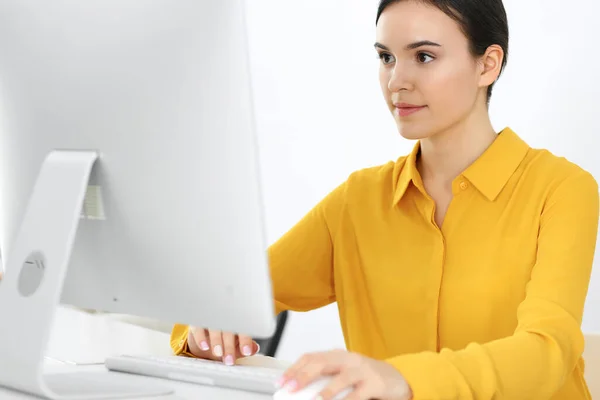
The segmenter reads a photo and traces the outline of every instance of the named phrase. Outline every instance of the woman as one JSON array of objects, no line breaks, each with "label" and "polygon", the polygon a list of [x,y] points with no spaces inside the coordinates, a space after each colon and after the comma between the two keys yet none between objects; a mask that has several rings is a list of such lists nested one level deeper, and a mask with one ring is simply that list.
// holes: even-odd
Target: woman
[{"label": "woman", "polygon": [[[308,311],[336,301],[348,350],[305,355],[285,373],[281,383],[299,390],[323,374],[334,378],[321,395],[326,400],[346,388],[353,387],[352,399],[590,399],[584,378],[582,315],[593,260],[598,224],[599,200],[597,183],[591,175],[575,165],[544,150],[533,149],[508,128],[496,134],[487,111],[492,89],[506,62],[508,47],[508,27],[502,0],[382,0],[378,8],[376,49],[381,60],[380,78],[383,95],[403,137],[419,140],[412,153],[392,163],[355,172],[268,250],[277,310]],[[253,354],[257,349],[250,338],[225,333],[175,326],[171,341],[175,352],[233,363],[236,357]]]}]

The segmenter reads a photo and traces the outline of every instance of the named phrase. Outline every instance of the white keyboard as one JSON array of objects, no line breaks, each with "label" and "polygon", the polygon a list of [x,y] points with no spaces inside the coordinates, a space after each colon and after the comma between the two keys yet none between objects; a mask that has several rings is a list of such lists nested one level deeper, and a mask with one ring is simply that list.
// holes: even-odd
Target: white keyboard
[{"label": "white keyboard", "polygon": [[220,362],[177,356],[120,356],[108,358],[104,363],[109,370],[162,378],[199,384],[262,393],[273,394],[277,391],[276,382],[283,370],[252,366],[227,366]]}]

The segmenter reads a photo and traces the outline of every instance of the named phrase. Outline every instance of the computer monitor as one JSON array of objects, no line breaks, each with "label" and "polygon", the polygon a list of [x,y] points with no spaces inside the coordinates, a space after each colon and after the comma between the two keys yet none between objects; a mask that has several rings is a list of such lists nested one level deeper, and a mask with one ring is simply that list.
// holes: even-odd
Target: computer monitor
[{"label": "computer monitor", "polygon": [[3,0],[0,4],[0,193],[1,241],[6,275],[0,284],[0,384],[52,398],[62,398],[65,381],[44,381],[39,374],[56,306],[60,302],[76,306],[267,337],[275,330],[275,319],[267,256],[244,5],[243,0]]}]

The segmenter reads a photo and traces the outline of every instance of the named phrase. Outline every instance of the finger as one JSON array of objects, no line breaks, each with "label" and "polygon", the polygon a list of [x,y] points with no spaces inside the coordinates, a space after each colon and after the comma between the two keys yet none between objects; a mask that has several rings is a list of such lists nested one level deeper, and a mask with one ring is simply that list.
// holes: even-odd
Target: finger
[{"label": "finger", "polygon": [[[334,377],[324,389],[319,393],[320,397],[319,398],[323,400],[331,400],[336,398],[340,395],[341,398],[347,399],[349,394],[353,392],[354,388],[360,383],[361,375],[358,369],[349,369],[342,372]],[[362,400],[370,398],[371,397],[358,397]]]},{"label": "finger", "polygon": [[194,340],[194,342],[199,349],[205,352],[209,350],[210,348],[208,342],[207,331],[203,328],[190,327],[190,333],[191,333]]},{"label": "finger", "polygon": [[286,370],[282,376],[282,379],[294,378],[307,364],[322,362],[325,363],[323,374],[329,375],[337,373],[343,363],[343,359],[349,357],[349,352],[338,350],[333,350],[333,351],[313,353],[309,353],[302,356],[299,360]]},{"label": "finger", "polygon": [[239,335],[238,337],[239,347],[239,351],[242,356],[250,356],[255,354],[258,350],[258,345],[253,341],[251,337],[244,335]]},{"label": "finger", "polygon": [[209,330],[209,335],[210,345],[212,352],[214,356],[219,358],[223,357],[224,352],[223,350],[222,333],[221,331]]},{"label": "finger", "polygon": [[289,379],[286,385],[290,391],[295,392],[307,386],[321,376],[329,375],[333,375],[340,372],[341,368],[341,364],[338,361],[336,355],[331,352],[326,353],[320,353],[307,356],[302,365],[302,367],[294,371],[293,375],[287,375],[288,379]]},{"label": "finger", "polygon": [[363,382],[361,382],[353,388],[353,390],[347,395],[343,397],[346,400],[361,400],[377,398],[379,397]]},{"label": "finger", "polygon": [[223,354],[223,362],[227,365],[234,365],[236,357],[236,352],[237,348],[236,343],[236,335],[232,333],[223,333],[222,336],[224,353]]},{"label": "finger", "polygon": [[314,357],[314,354],[305,354],[299,358],[296,362],[286,369],[277,382],[277,385],[281,387],[285,385],[290,389],[297,385],[295,378],[297,374],[309,361],[311,357]]}]

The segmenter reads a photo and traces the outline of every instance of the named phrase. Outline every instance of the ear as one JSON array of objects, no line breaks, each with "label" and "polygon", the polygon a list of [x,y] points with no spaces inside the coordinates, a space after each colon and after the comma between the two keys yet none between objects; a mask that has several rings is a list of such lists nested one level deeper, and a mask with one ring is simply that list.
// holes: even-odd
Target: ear
[{"label": "ear", "polygon": [[500,46],[496,45],[491,45],[480,59],[480,70],[479,87],[487,87],[494,83],[499,77],[504,56],[504,52]]}]

